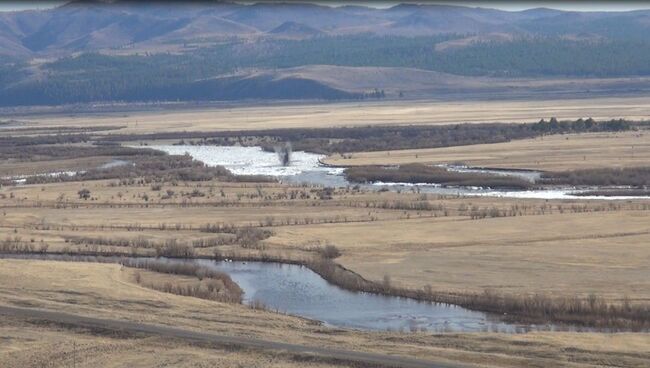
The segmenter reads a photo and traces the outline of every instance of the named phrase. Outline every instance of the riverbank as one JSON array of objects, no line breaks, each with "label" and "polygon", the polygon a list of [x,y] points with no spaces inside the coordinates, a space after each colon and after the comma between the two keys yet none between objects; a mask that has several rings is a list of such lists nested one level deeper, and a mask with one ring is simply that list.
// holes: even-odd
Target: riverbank
[{"label": "riverbank", "polygon": [[[188,330],[193,332],[221,334],[227,337],[276,341],[304,346],[381,354],[472,366],[479,364],[488,368],[516,368],[539,365],[571,368],[584,367],[601,367],[600,362],[616,361],[619,366],[644,368],[650,361],[650,334],[616,333],[533,332],[524,334],[437,333],[416,331],[368,333],[323,327],[305,320],[237,305],[167,294],[141,287],[132,282],[133,270],[113,264],[80,263],[41,261],[0,260],[0,305],[42,309],[93,318],[108,319]],[[150,366],[171,364],[184,367],[197,365],[224,366],[238,365],[323,368],[336,367],[360,367],[344,361],[320,361],[309,355],[295,355],[258,349],[241,349],[233,345],[189,343],[104,329],[47,322],[43,319],[23,318],[2,315],[0,323],[0,356],[5,367],[12,368],[36,368],[49,364],[87,368],[112,365],[130,366],[137,362]]]},{"label": "riverbank", "polygon": [[577,196],[581,189],[567,185],[549,185],[549,179],[545,178],[545,185],[535,183],[543,173],[531,172],[524,175],[521,170],[508,171],[482,170],[474,168],[444,165],[432,166],[420,164],[412,164],[392,166],[353,166],[345,168],[323,163],[324,155],[305,152],[292,152],[289,166],[280,165],[276,153],[266,151],[258,147],[192,145],[183,144],[179,145],[153,145],[149,148],[179,157],[186,154],[213,169],[224,168],[233,173],[246,176],[236,176],[241,180],[263,176],[285,182],[306,186],[340,188],[354,186],[361,186],[368,190],[387,190],[399,192],[415,188],[418,192],[447,195],[484,196],[524,198],[563,199],[567,198],[580,199],[599,199],[606,200],[625,199],[626,196]]},{"label": "riverbank", "polygon": [[[473,310],[493,313],[500,316],[504,321],[539,325],[550,324],[560,324],[553,329],[564,329],[583,328],[610,331],[647,331],[650,327],[650,307],[640,305],[632,305],[627,301],[621,305],[608,303],[594,295],[586,300],[578,298],[560,298],[543,295],[525,296],[506,295],[486,290],[482,293],[445,293],[428,288],[414,289],[392,286],[389,278],[381,282],[371,281],[325,257],[316,256],[309,258],[285,258],[262,253],[244,255],[232,253],[229,254],[215,254],[214,260],[245,261],[301,265],[310,269],[329,282],[350,291],[371,293],[381,295],[402,297],[420,301],[456,305]],[[131,261],[132,253],[112,254],[89,252],[78,254],[55,252],[43,252],[33,253],[20,252],[12,254],[5,254],[0,256],[12,256],[42,259],[48,259],[58,256],[59,260],[94,262],[115,262],[129,266],[141,268],[146,266],[148,262],[142,262],[143,257],[136,257],[140,260]],[[212,259],[207,257],[196,256],[190,259]],[[177,258],[185,261],[189,258]]]},{"label": "riverbank", "polygon": [[418,184],[418,183],[444,186],[465,187],[474,187],[500,189],[524,190],[533,188],[534,183],[518,177],[499,175],[487,173],[465,172],[453,171],[443,167],[429,166],[418,164],[410,164],[393,167],[367,166],[356,166],[345,169],[344,174],[349,181],[353,183],[366,183],[385,182]]}]

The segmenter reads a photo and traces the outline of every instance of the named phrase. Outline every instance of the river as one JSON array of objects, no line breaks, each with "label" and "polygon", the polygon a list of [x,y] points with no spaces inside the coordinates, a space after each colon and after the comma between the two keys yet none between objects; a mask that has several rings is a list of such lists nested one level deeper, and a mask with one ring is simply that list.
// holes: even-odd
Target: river
[{"label": "river", "polygon": [[[471,310],[454,305],[423,302],[412,299],[346,290],[330,283],[308,268],[300,265],[266,262],[217,261],[206,259],[174,259],[160,258],[161,261],[172,263],[196,262],[203,266],[226,273],[244,290],[244,304],[263,303],[268,309],[323,322],[326,326],[371,331],[407,331],[454,332],[493,332],[514,333],[543,330],[576,330],[568,326],[515,324],[504,322],[496,315]],[[113,257],[78,256],[30,254],[14,255],[10,254],[0,255],[5,258],[58,260],[63,261],[82,261],[119,263],[123,258]],[[133,258],[138,261],[153,258]]]},{"label": "river", "polygon": [[[282,166],[275,152],[267,152],[258,147],[191,145],[190,145],[153,145],[147,147],[177,155],[187,154],[209,166],[223,166],[235,174],[246,175],[264,175],[277,177],[280,181],[296,184],[303,184],[336,187],[343,187],[354,185],[346,180],[342,168],[323,166],[320,161],[326,156],[304,152],[293,152],[290,166]],[[569,187],[561,188],[529,190],[501,190],[478,187],[452,187],[426,183],[402,183],[377,182],[369,184],[359,184],[360,187],[371,190],[379,190],[383,188],[393,191],[415,191],[422,193],[449,195],[479,196],[536,199],[608,200],[647,199],[647,196],[624,196],[576,195],[579,193],[599,188],[579,189]],[[474,168],[455,166],[445,166],[450,170],[464,172],[480,172],[522,178],[533,182],[541,173],[534,171]]]}]

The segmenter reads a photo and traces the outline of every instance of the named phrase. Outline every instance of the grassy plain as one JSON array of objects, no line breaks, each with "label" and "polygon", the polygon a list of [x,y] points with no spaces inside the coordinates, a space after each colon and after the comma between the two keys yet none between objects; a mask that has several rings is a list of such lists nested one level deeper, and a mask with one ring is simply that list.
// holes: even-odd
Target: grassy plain
[{"label": "grassy plain", "polygon": [[[179,182],[174,185],[166,183],[157,188],[141,183],[118,185],[116,180],[103,180],[0,188],[0,240],[17,238],[38,248],[44,241],[51,251],[101,249],[128,252],[123,246],[73,244],[65,240],[77,237],[113,239],[147,239],[161,244],[169,240],[193,241],[235,235],[205,232],[207,224],[261,227],[273,235],[251,249],[232,244],[197,248],[197,254],[212,255],[215,250],[282,254],[287,257],[301,257],[319,247],[332,243],[343,252],[338,262],[367,278],[380,281],[387,274],[396,285],[422,288],[427,284],[440,291],[475,292],[487,289],[516,294],[544,293],[587,296],[593,292],[615,302],[627,297],[639,301],[650,301],[650,288],[646,266],[650,261],[650,200],[603,201],[444,197],[414,193],[371,192],[340,189],[334,192],[332,199],[322,200],[311,188],[293,187],[270,183]],[[76,193],[83,188],[91,190],[91,200],[81,200]],[[171,198],[164,199],[167,190],[175,191]],[[196,191],[203,193],[200,197],[187,196]],[[301,193],[290,199],[291,192]],[[150,253],[154,249],[138,249]]]},{"label": "grassy plain", "polygon": [[0,335],[3,339],[0,343],[0,356],[3,360],[3,367],[10,368],[47,367],[105,367],[109,368],[126,367],[136,368],[169,366],[180,367],[232,367],[236,366],[257,367],[326,367],[330,365],[305,362],[298,362],[278,354],[257,352],[249,350],[240,351],[216,347],[208,348],[186,343],[182,341],[153,337],[128,337],[96,335],[83,331],[39,324],[31,324],[19,319],[11,318],[3,318],[0,322]]},{"label": "grassy plain", "polygon": [[373,165],[391,165],[412,163],[441,164],[462,163],[469,166],[480,167],[526,169],[553,171],[596,168],[612,168],[646,166],[650,160],[650,130],[610,133],[593,133],[554,135],[499,143],[426,149],[422,149],[364,152],[355,152],[345,158],[339,155],[333,155],[324,160],[328,164],[344,166]]},{"label": "grassy plain", "polygon": [[310,128],[381,125],[436,124],[493,122],[536,122],[543,118],[574,119],[591,117],[597,120],[624,118],[642,120],[650,116],[650,97],[629,97],[625,98],[606,98],[523,101],[413,101],[351,102],[319,104],[309,104],[211,107],[211,108],[164,109],[160,110],[86,114],[22,115],[14,118],[21,122],[20,127],[77,127],[124,126],[124,128],[110,132],[127,133],[146,133],[159,132],[237,130],[283,128]]},{"label": "grassy plain", "polygon": [[[152,179],[155,181],[117,179],[0,187],[0,245],[15,243],[57,252],[107,251],[128,254],[155,254],[154,248],[107,244],[107,240],[147,241],[159,245],[171,241],[193,245],[196,241],[226,239],[225,243],[208,243],[195,247],[195,255],[234,254],[277,255],[289,260],[313,256],[319,247],[335,245],[343,255],[333,260],[368,279],[381,282],[387,275],[393,285],[458,293],[473,293],[487,290],[516,295],[588,296],[592,293],[616,304],[627,297],[632,303],[650,303],[650,200],[603,201],[484,198],[424,195],[414,191],[378,192],[341,188],[328,195],[322,189],[276,183],[242,183],[213,180],[200,182]],[[234,305],[163,293],[136,284],[133,270],[114,265],[34,261],[0,260],[0,304],[54,309],[91,316],[115,318],[308,345],[334,347],[463,362],[485,367],[589,367],[606,366],[647,367],[650,363],[650,335],[552,332],[505,335],[499,334],[365,333],[322,327],[311,321]],[[337,103],[320,105],[264,106],[60,116],[33,115],[18,118],[33,127],[125,125],[118,133],[148,133],[161,131],[253,129],[275,127],[318,127],[381,124],[438,124],[464,122],[532,122],[544,117],[644,118],[650,111],[650,98],[538,101]],[[11,367],[40,367],[47,361],[56,366],[69,366],[72,340],[81,345],[79,367],[172,365],[177,366],[305,366],[286,356],[269,353],[211,349],[154,338],[142,338],[136,341],[14,319],[1,319],[0,324],[0,361]],[[650,158],[648,131],[561,135],[505,143],[409,151],[354,153],[350,159],[330,157],[328,162],[341,165],[463,162],[469,165],[550,170],[644,165]],[[0,176],[81,168],[107,162],[112,158],[100,156],[61,160],[0,163]],[[238,235],[234,229],[212,232],[205,225],[252,227],[270,231],[271,236],[254,245],[233,241]],[[145,281],[190,283],[176,277],[143,273]],[[89,199],[79,198],[82,188],[90,191]]]},{"label": "grassy plain", "polygon": [[[378,352],[447,361],[456,361],[479,367],[543,367],[551,365],[561,367],[601,367],[616,362],[618,366],[645,367],[650,361],[650,334],[549,333],[543,332],[518,335],[490,334],[366,333],[325,328],[303,319],[256,310],[241,306],[167,294],[141,287],[133,282],[133,270],[116,265],[43,261],[0,260],[0,304],[26,306],[59,310],[84,315],[144,322],[233,335],[257,337],[301,344],[344,348],[350,350]],[[78,367],[107,366],[112,367],[144,367],[164,365],[187,367],[217,366],[289,367],[300,366],[321,367],[327,364],[298,362],[282,354],[195,346],[154,337],[128,337],[103,334],[11,318],[2,318],[0,322],[0,357],[5,367],[69,366],[75,362]]]},{"label": "grassy plain", "polygon": [[111,161],[111,157],[89,157],[85,158],[66,159],[62,159],[49,161],[19,162],[6,162],[0,163],[0,177],[8,177],[26,175],[31,175],[43,173],[62,171],[76,171],[91,167],[96,167]]},{"label": "grassy plain", "polygon": [[394,283],[420,288],[428,284],[435,290],[459,292],[490,290],[516,294],[545,293],[549,295],[578,295],[585,297],[592,292],[611,300],[619,300],[626,296],[642,302],[650,302],[650,283],[647,278],[650,255],[647,245],[650,240],[650,211],[629,211],[551,214],[469,220],[465,218],[396,220],[373,223],[329,224],[279,229],[270,242],[295,245],[320,241],[337,245],[344,252],[338,262],[372,279],[379,280],[385,275],[389,275]]}]

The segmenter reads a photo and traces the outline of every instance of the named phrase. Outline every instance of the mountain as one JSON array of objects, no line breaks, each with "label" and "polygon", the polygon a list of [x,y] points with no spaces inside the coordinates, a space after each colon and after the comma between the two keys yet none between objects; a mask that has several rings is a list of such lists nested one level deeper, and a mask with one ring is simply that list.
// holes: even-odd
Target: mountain
[{"label": "mountain", "polygon": [[290,21],[284,23],[268,32],[270,34],[277,36],[284,36],[290,38],[301,38],[312,37],[319,36],[327,34],[320,30],[310,26],[300,23]]},{"label": "mountain", "polygon": [[334,7],[307,3],[230,3],[221,1],[203,2],[144,2],[113,0],[80,0],[53,9],[0,13],[0,106],[73,104],[100,101],[138,102],[261,99],[317,99],[442,98],[447,95],[473,96],[563,94],[586,95],[590,94],[647,93],[650,74],[650,11],[614,12],[571,12],[542,8],[511,12],[479,7],[421,4],[401,4],[388,8],[374,8],[356,5]]},{"label": "mountain", "polygon": [[305,3],[272,3],[244,4],[221,2],[195,2],[145,3],[129,1],[86,1],[73,1],[55,9],[0,13],[0,55],[19,57],[40,57],[98,50],[120,50],[165,52],[178,50],[178,46],[199,40],[201,46],[233,38],[244,39],[303,38],[323,35],[334,36],[361,34],[410,37],[455,34],[479,37],[483,34],[503,34],[509,36],[569,36],[585,34],[604,39],[642,39],[650,29],[650,11],[640,11],[610,13],[604,12],[571,12],[542,8],[513,12],[476,7],[437,5],[400,4],[387,9],[370,8],[359,5],[335,7]]},{"label": "mountain", "polygon": [[410,68],[358,67],[348,67],[324,65],[311,65],[270,71],[258,71],[248,74],[257,78],[263,77],[275,80],[308,80],[316,84],[357,96],[377,89],[385,91],[386,96],[390,98],[398,98],[400,93],[407,98],[444,98],[452,95],[469,97],[474,96],[507,96],[514,97],[576,95],[601,92],[606,94],[619,93],[628,93],[636,91],[650,91],[650,77],[618,78],[592,78],[588,79],[572,78],[550,78],[541,80],[536,78],[515,78],[469,77]]},{"label": "mountain", "polygon": [[306,24],[319,29],[335,31],[339,29],[360,24],[374,23],[379,21],[370,16],[366,13],[355,13],[327,6],[311,4],[289,3],[260,3],[242,7],[231,14],[226,16],[228,19],[255,27],[262,31],[267,32],[287,22],[293,22]]}]

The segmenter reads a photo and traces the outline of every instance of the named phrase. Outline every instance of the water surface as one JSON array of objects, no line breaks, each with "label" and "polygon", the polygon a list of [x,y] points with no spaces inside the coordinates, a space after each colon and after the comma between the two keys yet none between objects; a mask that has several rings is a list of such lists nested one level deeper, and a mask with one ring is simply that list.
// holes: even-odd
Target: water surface
[{"label": "water surface", "polygon": [[[177,155],[187,154],[209,166],[223,166],[235,174],[246,175],[264,175],[277,177],[281,181],[291,183],[335,187],[346,187],[354,184],[347,181],[343,174],[344,169],[322,165],[321,160],[326,156],[300,151],[293,152],[290,165],[286,166],[281,165],[275,152],[267,152],[258,147],[224,146],[190,145],[151,145],[150,148]],[[359,184],[360,187],[371,190],[414,191],[433,194],[451,195],[500,197],[536,199],[607,200],[636,199],[647,199],[647,196],[580,196],[575,194],[599,188],[580,189],[569,187],[532,190],[507,190],[478,187],[453,187],[427,183],[374,182],[370,184]],[[536,181],[542,173],[534,171],[477,168],[449,165],[441,165],[449,170],[465,172],[487,173],[520,178],[530,181]]]},{"label": "water surface", "polygon": [[216,262],[209,260],[196,260],[201,264],[226,273],[244,290],[244,303],[259,301],[274,310],[321,321],[331,326],[368,330],[395,330],[460,331],[467,332],[490,331],[515,332],[529,330],[531,326],[509,324],[499,321],[495,316],[452,305],[421,302],[412,299],[349,291],[331,284],[305,266],[275,263],[249,262]]},{"label": "water surface", "polygon": [[[244,291],[243,303],[261,302],[271,310],[320,321],[328,326],[371,331],[411,331],[450,332],[496,332],[513,333],[540,330],[572,330],[571,326],[537,325],[516,324],[503,322],[495,315],[466,309],[458,306],[417,301],[413,299],[350,291],[331,284],[307,267],[291,264],[256,262],[217,261],[205,259],[172,259],[160,258],[160,260],[172,263],[197,263],[215,270],[227,273]],[[0,254],[1,258],[37,259],[58,260],[67,261],[72,260],[96,262],[120,262],[122,257],[107,257],[81,256],[73,258],[64,255],[42,254]],[[136,260],[151,260],[152,258],[137,257]]]},{"label": "water surface", "polygon": [[222,166],[237,175],[263,175],[280,177],[296,175],[308,171],[314,171],[335,174],[341,174],[343,169],[320,166],[319,160],[325,156],[300,151],[292,152],[290,165],[286,166],[281,165],[278,156],[275,152],[268,152],[259,147],[225,146],[190,145],[155,145],[148,147],[174,155],[181,155],[188,154],[193,158],[204,163],[209,166]]}]

